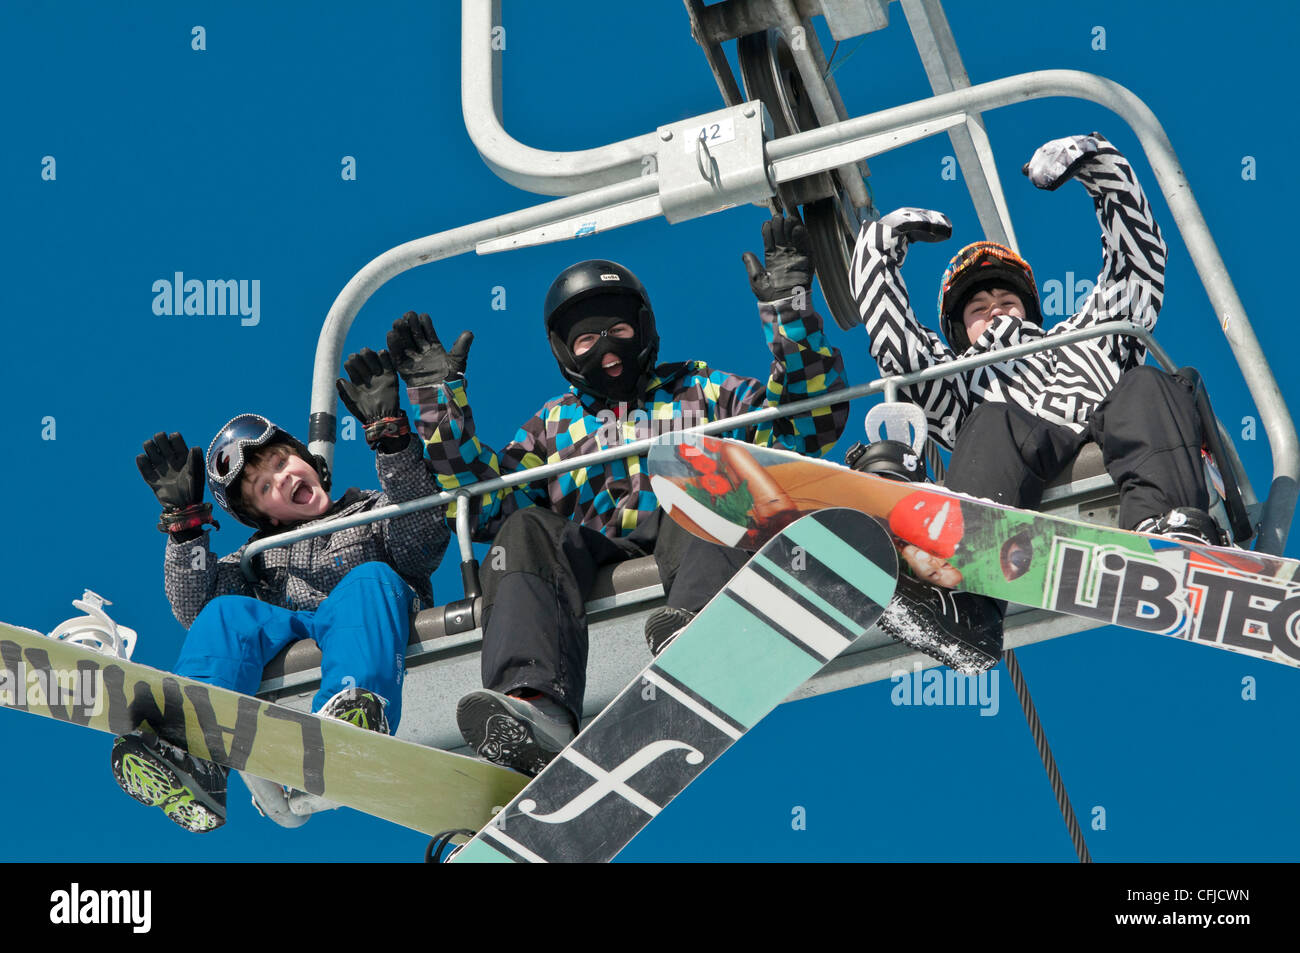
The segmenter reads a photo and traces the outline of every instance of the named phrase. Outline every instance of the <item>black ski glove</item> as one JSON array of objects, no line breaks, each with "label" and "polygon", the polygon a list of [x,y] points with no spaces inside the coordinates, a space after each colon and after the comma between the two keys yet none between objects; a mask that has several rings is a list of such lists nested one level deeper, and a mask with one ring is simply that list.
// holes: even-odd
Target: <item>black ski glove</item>
[{"label": "black ski glove", "polygon": [[810,294],[814,270],[810,255],[807,231],[801,220],[796,216],[776,215],[762,226],[764,246],[765,266],[761,265],[753,252],[744,252],[743,259],[753,292],[760,302],[773,302],[790,296],[797,287]]},{"label": "black ski glove", "polygon": [[373,449],[388,453],[397,453],[408,445],[410,437],[409,422],[405,411],[401,409],[397,375],[391,356],[387,350],[377,353],[367,347],[345,359],[344,368],[351,381],[340,378],[335,382],[338,392],[347,409],[363,424],[368,445]]},{"label": "black ski glove", "polygon": [[429,315],[409,311],[396,321],[387,336],[387,344],[395,359],[397,371],[408,385],[414,387],[434,385],[464,376],[469,351],[473,338],[473,332],[461,332],[449,353],[445,350],[434,329]]},{"label": "black ski glove", "polygon": [[205,475],[203,453],[199,447],[188,447],[180,433],[160,432],[143,444],[143,453],[136,457],[137,467],[163,507],[163,512],[158,528],[181,542],[201,535],[202,526],[209,522],[219,527],[211,518],[211,504],[203,502]]}]

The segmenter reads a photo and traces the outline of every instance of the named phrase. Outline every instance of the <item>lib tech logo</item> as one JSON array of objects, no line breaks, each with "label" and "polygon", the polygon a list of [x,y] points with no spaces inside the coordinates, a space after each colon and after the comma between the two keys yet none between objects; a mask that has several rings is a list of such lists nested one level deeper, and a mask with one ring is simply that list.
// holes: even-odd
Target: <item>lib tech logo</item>
[{"label": "lib tech logo", "polygon": [[1055,580],[1052,605],[1056,611],[1141,630],[1219,644],[1271,659],[1279,652],[1300,662],[1300,587],[1288,586],[1224,567],[1199,566],[1184,550],[1169,550],[1171,564],[1140,558],[1136,553],[1096,548],[1057,538],[1053,550],[1051,579]]}]

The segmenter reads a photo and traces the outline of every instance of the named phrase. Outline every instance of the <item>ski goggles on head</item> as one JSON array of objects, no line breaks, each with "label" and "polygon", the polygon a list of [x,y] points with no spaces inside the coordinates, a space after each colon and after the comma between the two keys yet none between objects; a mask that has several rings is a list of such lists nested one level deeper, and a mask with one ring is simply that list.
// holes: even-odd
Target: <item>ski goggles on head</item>
[{"label": "ski goggles on head", "polygon": [[241,476],[247,452],[268,442],[280,429],[267,418],[256,414],[241,414],[226,424],[212,440],[206,455],[206,470],[209,486],[218,504],[224,509],[229,509],[227,491]]}]

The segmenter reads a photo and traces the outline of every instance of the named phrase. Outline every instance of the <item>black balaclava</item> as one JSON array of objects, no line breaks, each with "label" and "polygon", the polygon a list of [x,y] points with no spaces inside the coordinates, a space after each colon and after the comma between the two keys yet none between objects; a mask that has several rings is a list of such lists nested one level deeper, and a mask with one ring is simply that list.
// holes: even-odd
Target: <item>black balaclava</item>
[{"label": "black balaclava", "polygon": [[[556,332],[563,340],[569,355],[580,372],[599,396],[614,402],[632,402],[640,395],[642,369],[639,364],[639,356],[644,347],[638,328],[640,300],[625,294],[592,295],[575,303],[556,321]],[[602,334],[596,343],[582,355],[574,355],[573,346],[578,337],[591,333]],[[614,354],[622,362],[622,372],[616,377],[609,376],[602,368],[602,361],[607,354]],[[621,323],[627,323],[635,330],[631,338],[618,338],[604,332]]]}]

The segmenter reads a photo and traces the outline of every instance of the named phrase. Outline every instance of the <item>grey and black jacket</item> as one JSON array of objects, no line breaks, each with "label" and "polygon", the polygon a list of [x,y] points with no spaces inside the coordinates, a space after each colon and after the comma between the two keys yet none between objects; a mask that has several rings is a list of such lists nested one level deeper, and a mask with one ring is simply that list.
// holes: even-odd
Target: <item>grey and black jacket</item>
[{"label": "grey and black jacket", "polygon": [[[168,540],[164,560],[164,586],[175,617],[187,630],[208,601],[223,595],[249,596],[291,610],[315,610],[348,571],[366,562],[385,562],[406,580],[418,597],[417,609],[433,606],[430,576],[441,560],[450,536],[442,506],[346,529],[264,551],[253,560],[258,582],[250,583],[239,567],[246,546],[270,534],[258,533],[236,552],[218,559],[211,552],[208,533],[186,544]],[[413,436],[406,449],[394,454],[376,453],[376,467],[383,492],[349,489],[321,518],[291,528],[300,528],[440,492],[424,463],[422,444]]]}]

